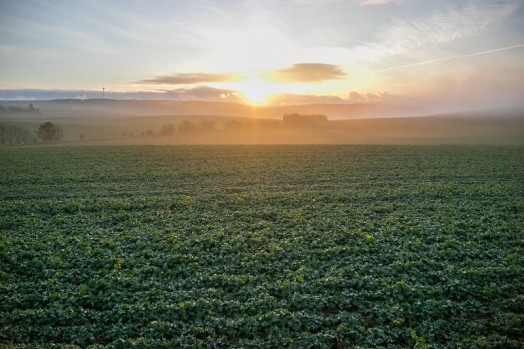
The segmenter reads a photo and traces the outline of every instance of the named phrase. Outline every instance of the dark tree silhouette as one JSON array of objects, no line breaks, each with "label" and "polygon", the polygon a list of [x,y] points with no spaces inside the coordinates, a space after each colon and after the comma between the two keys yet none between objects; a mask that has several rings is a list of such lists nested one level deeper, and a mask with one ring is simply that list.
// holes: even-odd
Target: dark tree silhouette
[{"label": "dark tree silhouette", "polygon": [[0,145],[9,145],[28,144],[34,142],[34,138],[28,130],[18,126],[14,125],[4,124],[0,124]]},{"label": "dark tree silhouette", "polygon": [[25,110],[21,107],[15,106],[9,106],[8,109],[9,112],[12,113],[19,113],[24,111]]},{"label": "dark tree silhouette", "polygon": [[183,120],[178,126],[178,132],[181,134],[191,134],[197,132],[198,128],[197,124],[191,121],[189,121]]},{"label": "dark tree silhouette", "polygon": [[237,120],[226,120],[224,123],[224,129],[229,130],[239,130],[243,128],[244,128],[244,124],[241,121]]},{"label": "dark tree silhouette", "polygon": [[174,134],[175,130],[175,125],[170,123],[168,124],[166,124],[162,125],[162,127],[159,133],[159,135],[164,136],[169,136]]},{"label": "dark tree silhouette", "polygon": [[213,121],[204,120],[200,122],[200,127],[202,131],[214,131],[216,128],[216,123],[217,122]]},{"label": "dark tree silhouette", "polygon": [[50,143],[55,142],[63,138],[63,131],[61,127],[51,122],[46,122],[42,124],[41,124],[37,130],[36,132],[39,139],[40,139],[44,142]]}]

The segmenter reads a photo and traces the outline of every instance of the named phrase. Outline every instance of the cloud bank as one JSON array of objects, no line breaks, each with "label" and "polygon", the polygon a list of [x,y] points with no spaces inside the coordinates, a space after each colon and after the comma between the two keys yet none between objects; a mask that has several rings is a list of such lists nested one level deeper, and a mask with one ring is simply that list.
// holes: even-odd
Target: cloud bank
[{"label": "cloud bank", "polygon": [[[109,99],[130,99],[153,100],[171,100],[204,101],[243,102],[236,91],[205,86],[198,86],[193,88],[187,88],[171,89],[148,91],[137,91],[119,92],[106,90],[105,97]],[[42,100],[65,99],[98,99],[102,98],[102,91],[84,90],[63,90],[25,89],[2,89],[0,92],[0,100]]]},{"label": "cloud bank", "polygon": [[298,63],[288,68],[277,70],[272,72],[273,78],[280,82],[299,83],[317,83],[329,80],[337,80],[346,78],[347,75],[340,66],[336,65],[319,63]]},{"label": "cloud bank", "polygon": [[[298,63],[283,69],[255,72],[272,80],[284,83],[318,83],[329,80],[338,80],[347,78],[347,75],[340,66],[331,64],[317,63]],[[182,73],[167,75],[160,75],[156,77],[135,81],[134,84],[147,85],[191,85],[203,83],[211,83],[230,82],[237,81],[244,76],[249,76],[254,72],[218,73],[213,73],[200,72],[196,73]]]},{"label": "cloud bank", "polygon": [[177,74],[169,75],[164,75],[158,76],[154,78],[141,80],[134,82],[140,84],[169,85],[186,85],[202,83],[217,82],[225,82],[232,81],[236,78],[234,74],[224,73],[181,73]]},{"label": "cloud bank", "polygon": [[346,103],[347,101],[337,96],[329,95],[314,95],[292,94],[276,94],[269,97],[267,103],[270,105],[287,105],[310,104],[337,104]]},{"label": "cloud bank", "polygon": [[[239,103],[244,103],[241,93],[233,90],[216,88],[207,86],[199,86],[192,88],[183,88],[146,91],[113,92],[106,90],[105,97],[109,99],[120,99],[127,100],[131,99],[144,100],[167,100],[190,101],[215,101]],[[351,91],[348,95],[347,99],[333,95],[317,95],[282,93],[272,95],[268,98],[267,105],[327,104],[355,103],[370,102],[381,102],[404,99],[397,95],[388,92],[366,93],[360,93],[356,91]],[[17,89],[10,90],[4,89],[0,91],[0,100],[17,100],[22,101],[64,99],[99,99],[103,97],[101,91],[85,90],[54,90],[32,89]]]}]

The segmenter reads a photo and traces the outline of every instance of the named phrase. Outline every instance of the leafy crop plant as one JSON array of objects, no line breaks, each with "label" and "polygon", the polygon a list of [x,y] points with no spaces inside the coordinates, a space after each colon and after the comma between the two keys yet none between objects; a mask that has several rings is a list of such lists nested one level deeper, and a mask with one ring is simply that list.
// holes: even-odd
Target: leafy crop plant
[{"label": "leafy crop plant", "polygon": [[254,347],[329,348],[523,348],[523,296],[524,148],[514,146],[88,146],[84,147],[14,147],[0,149],[0,343],[3,348],[250,348]]}]

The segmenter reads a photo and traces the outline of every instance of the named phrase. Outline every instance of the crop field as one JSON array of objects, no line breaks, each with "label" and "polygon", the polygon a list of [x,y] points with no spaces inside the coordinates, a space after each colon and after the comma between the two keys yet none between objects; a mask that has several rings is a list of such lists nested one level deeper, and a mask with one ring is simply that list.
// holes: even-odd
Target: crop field
[{"label": "crop field", "polygon": [[0,346],[7,348],[126,348],[229,347],[352,348],[523,348],[524,340],[524,147],[520,146],[263,146],[74,146],[10,147],[0,148]]}]

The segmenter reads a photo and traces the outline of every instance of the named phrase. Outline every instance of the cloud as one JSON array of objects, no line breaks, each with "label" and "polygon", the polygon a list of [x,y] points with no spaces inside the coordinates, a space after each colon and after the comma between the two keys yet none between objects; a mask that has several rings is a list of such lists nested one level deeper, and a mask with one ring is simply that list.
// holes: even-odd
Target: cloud
[{"label": "cloud", "polygon": [[[106,89],[105,96],[110,99],[131,99],[154,100],[192,100],[213,101],[236,102],[241,102],[241,99],[237,92],[232,90],[215,88],[206,86],[198,86],[193,88],[183,88],[167,90],[140,91],[117,92]],[[88,90],[66,90],[52,89],[48,90],[40,89],[0,89],[0,100],[42,100],[65,99],[97,99],[102,98],[102,91]]]},{"label": "cloud", "polygon": [[452,5],[445,7],[443,11],[429,13],[424,16],[418,16],[411,19],[399,18],[394,21],[384,34],[377,46],[382,48],[388,56],[410,53],[419,48],[430,45],[451,43],[476,36],[483,32],[488,32],[518,11],[520,4],[513,2],[491,2],[481,1],[479,2],[466,2],[461,5]]},{"label": "cloud", "polygon": [[438,58],[425,61],[418,62],[395,66],[378,70],[370,73],[380,73],[398,69],[406,68],[424,65],[448,60],[452,60],[462,58],[466,58],[488,54],[508,50],[524,47],[524,44],[511,45],[513,46],[503,47],[497,48],[483,51],[467,54],[456,55]]},{"label": "cloud", "polygon": [[226,73],[178,73],[180,74],[167,75],[163,75],[150,79],[139,80],[135,83],[140,84],[168,85],[186,85],[202,83],[217,82],[225,82],[232,81],[236,78],[234,74]]},{"label": "cloud", "polygon": [[362,5],[382,5],[387,4],[392,2],[392,0],[362,0],[358,2]]},{"label": "cloud", "polygon": [[401,3],[399,4],[405,3],[409,1],[417,1],[415,0],[360,0],[359,3],[361,5],[385,5],[393,3]]},{"label": "cloud", "polygon": [[351,91],[348,96],[348,99],[353,100],[360,100],[365,99],[365,96],[361,94],[356,91]]},{"label": "cloud", "polygon": [[102,98],[102,92],[100,91],[73,90],[45,89],[0,89],[0,100],[39,100],[62,99],[74,99],[97,98]]},{"label": "cloud", "polygon": [[[285,69],[266,71],[262,71],[256,72],[272,80],[287,83],[311,83],[341,79],[348,77],[341,67],[337,65],[318,63],[299,63]],[[134,82],[135,84],[148,85],[193,85],[201,83],[233,82],[241,79],[247,72],[227,73],[208,73],[201,72],[197,73],[183,73],[168,75],[162,75],[149,79],[145,79]]]},{"label": "cloud", "polygon": [[372,92],[362,93],[355,91],[350,91],[348,95],[348,101],[353,102],[389,102],[402,101],[406,102],[413,101],[413,99],[407,96],[395,94],[387,91],[376,92],[374,93]]},{"label": "cloud", "polygon": [[296,0],[294,1],[300,5],[323,5],[335,3],[340,3],[344,1],[342,0]]},{"label": "cloud", "polygon": [[236,91],[205,86],[198,86],[193,88],[187,89],[182,89],[166,90],[161,93],[162,97],[166,99],[185,100],[198,100],[217,101],[240,102],[241,98]]},{"label": "cloud", "polygon": [[347,102],[345,100],[337,96],[327,95],[313,95],[291,94],[276,94],[268,97],[268,104],[273,105],[286,105],[309,104],[334,104]]},{"label": "cloud", "polygon": [[295,64],[291,67],[274,71],[271,73],[274,79],[281,82],[298,83],[308,83],[321,82],[327,80],[335,80],[347,78],[347,75],[340,66],[331,64],[313,63],[298,63],[300,64]]}]

